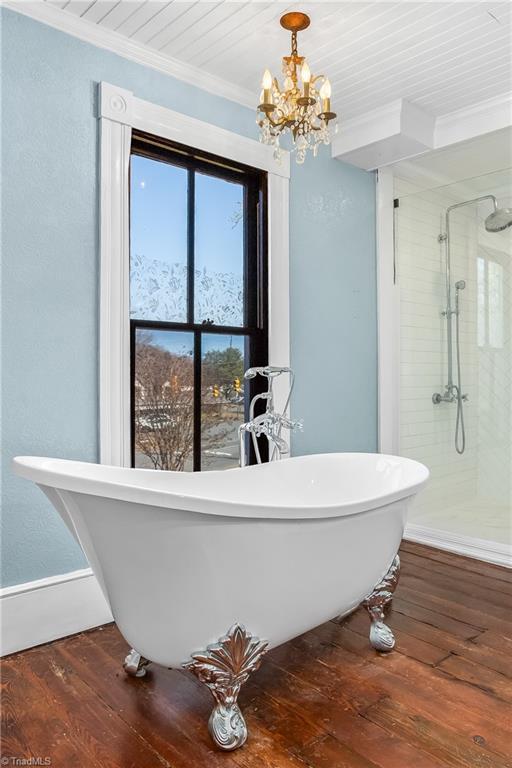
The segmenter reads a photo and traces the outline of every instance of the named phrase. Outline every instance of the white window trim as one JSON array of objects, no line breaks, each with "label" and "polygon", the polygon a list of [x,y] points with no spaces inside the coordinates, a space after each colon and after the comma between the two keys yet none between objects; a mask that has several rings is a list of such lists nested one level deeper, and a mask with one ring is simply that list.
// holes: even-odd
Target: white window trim
[{"label": "white window trim", "polygon": [[284,152],[280,163],[274,159],[273,150],[257,141],[140,99],[127,90],[102,82],[99,93],[100,149],[100,343],[99,387],[100,397],[100,463],[121,466],[130,466],[130,392],[129,285],[129,166],[132,128],[181,143],[266,171],[268,176],[269,342],[269,364],[290,365],[289,309],[289,187],[290,165],[289,154]]}]

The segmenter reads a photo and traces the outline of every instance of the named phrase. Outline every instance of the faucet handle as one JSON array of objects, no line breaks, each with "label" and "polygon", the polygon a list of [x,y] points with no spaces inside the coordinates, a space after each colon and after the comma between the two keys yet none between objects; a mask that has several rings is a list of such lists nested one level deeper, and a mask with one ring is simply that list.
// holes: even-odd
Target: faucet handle
[{"label": "faucet handle", "polygon": [[286,417],[282,415],[278,415],[279,423],[280,421],[281,426],[286,428],[290,430],[296,430],[303,431],[303,420],[291,420]]}]

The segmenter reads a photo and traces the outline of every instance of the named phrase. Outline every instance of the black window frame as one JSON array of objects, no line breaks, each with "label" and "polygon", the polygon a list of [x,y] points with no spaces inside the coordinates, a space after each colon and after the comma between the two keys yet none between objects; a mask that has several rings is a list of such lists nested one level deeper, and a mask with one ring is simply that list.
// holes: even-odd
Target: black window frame
[{"label": "black window frame", "polygon": [[[173,322],[135,319],[130,317],[130,428],[131,466],[135,467],[135,354],[137,329],[180,331],[193,333],[194,342],[194,380],[193,413],[194,423],[193,450],[193,471],[201,471],[201,416],[202,336],[207,335],[233,335],[246,337],[245,355],[248,366],[260,366],[268,364],[268,238],[267,173],[249,166],[135,130],[132,135],[130,159],[134,154],[187,169],[188,178],[187,191],[187,259],[188,271],[187,322]],[[244,317],[242,326],[226,326],[207,321],[196,323],[194,318],[195,232],[195,172],[238,183],[244,185]],[[262,377],[257,377],[245,383],[245,417],[247,418],[250,399],[264,389]],[[263,460],[267,459],[267,446],[263,440],[260,448]],[[249,445],[248,457],[251,464],[255,461],[253,446]],[[131,191],[129,209],[131,213]]]}]

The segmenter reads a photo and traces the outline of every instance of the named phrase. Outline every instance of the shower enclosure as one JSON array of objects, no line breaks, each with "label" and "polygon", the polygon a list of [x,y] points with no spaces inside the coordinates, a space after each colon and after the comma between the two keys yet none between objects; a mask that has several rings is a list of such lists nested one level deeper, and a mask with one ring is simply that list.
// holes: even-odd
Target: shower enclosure
[{"label": "shower enclosure", "polygon": [[[438,242],[445,242],[445,256],[446,310],[441,314],[446,318],[447,326],[447,358],[448,380],[443,394],[437,392],[432,395],[433,404],[439,404],[443,402],[456,403],[455,450],[460,454],[464,454],[466,441],[464,419],[464,402],[468,396],[462,393],[460,335],[460,291],[465,289],[466,284],[465,280],[458,280],[455,284],[455,304],[452,306],[451,262],[450,214],[460,208],[481,203],[492,202],[493,206],[492,212],[486,217],[484,224],[487,232],[495,233],[503,231],[512,225],[512,210],[508,208],[499,208],[494,195],[485,195],[480,197],[454,204],[447,208],[445,218],[445,231],[438,236]],[[455,384],[453,377],[453,338],[452,325],[455,320],[455,340],[457,379]]]},{"label": "shower enclosure", "polygon": [[509,169],[441,187],[421,189],[396,177],[395,263],[400,299],[400,412],[399,453],[425,463],[431,470],[431,483],[418,499],[410,516],[414,525],[443,532],[449,538],[485,540],[501,552],[512,540],[512,233],[512,175]]}]

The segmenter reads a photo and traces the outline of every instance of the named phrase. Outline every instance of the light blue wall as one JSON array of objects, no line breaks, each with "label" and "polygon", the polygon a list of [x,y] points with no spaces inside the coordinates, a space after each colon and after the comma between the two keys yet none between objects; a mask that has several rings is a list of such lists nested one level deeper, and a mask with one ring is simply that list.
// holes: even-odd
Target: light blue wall
[{"label": "light blue wall", "polygon": [[[3,267],[2,304],[3,326],[2,450],[3,462],[2,509],[2,586],[19,583],[84,567],[84,558],[61,521],[37,489],[10,474],[11,456],[28,453],[96,461],[98,448],[98,397],[97,378],[98,296],[97,137],[96,102],[97,82],[104,80],[136,92],[137,96],[254,137],[254,111],[213,96],[2,8],[2,150],[3,168],[2,235]],[[292,360],[298,380],[294,412],[304,418],[306,429],[295,445],[295,452],[344,449],[374,449],[376,440],[376,379],[374,197],[374,177],[329,159],[327,149],[321,158],[293,171],[291,191],[291,222]]]},{"label": "light blue wall", "polygon": [[307,167],[293,166],[290,193],[290,238],[291,350],[292,366],[297,373],[293,410],[294,418],[304,418],[304,431],[295,437],[293,442],[294,454],[340,451],[375,451],[377,442],[376,302],[375,221],[375,179],[373,175],[330,158],[328,152],[322,152],[315,160],[309,159]]}]

